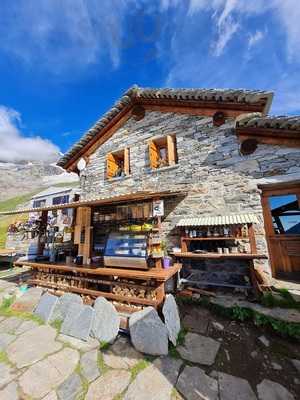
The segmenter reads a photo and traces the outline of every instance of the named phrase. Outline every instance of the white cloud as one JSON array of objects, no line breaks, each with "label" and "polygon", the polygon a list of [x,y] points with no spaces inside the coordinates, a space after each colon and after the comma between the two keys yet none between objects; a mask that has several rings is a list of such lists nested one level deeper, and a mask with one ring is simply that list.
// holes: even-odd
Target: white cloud
[{"label": "white cloud", "polygon": [[265,34],[262,31],[258,30],[253,34],[249,33],[248,46],[249,49],[255,46],[258,42],[262,40]]},{"label": "white cloud", "polygon": [[0,161],[10,162],[27,161],[56,161],[58,157],[59,151],[58,147],[48,140],[43,139],[39,136],[31,137],[26,137],[20,132],[21,117],[19,113],[12,109],[0,106]]},{"label": "white cloud", "polygon": [[83,67],[106,60],[108,54],[112,67],[117,68],[120,62],[120,53],[123,19],[126,7],[125,0],[63,0],[21,0],[1,6],[0,23],[0,48],[16,56],[29,65],[43,64],[53,73],[59,74],[68,71],[75,71]]}]

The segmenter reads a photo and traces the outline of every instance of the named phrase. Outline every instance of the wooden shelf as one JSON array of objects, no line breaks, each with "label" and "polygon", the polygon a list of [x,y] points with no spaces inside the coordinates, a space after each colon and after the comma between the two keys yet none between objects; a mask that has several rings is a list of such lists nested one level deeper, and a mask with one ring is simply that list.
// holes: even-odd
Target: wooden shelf
[{"label": "wooden shelf", "polygon": [[71,272],[75,274],[83,274],[103,276],[117,276],[121,278],[127,278],[140,280],[144,280],[153,279],[158,281],[165,282],[179,271],[182,267],[181,263],[176,263],[171,267],[167,269],[159,268],[152,268],[148,270],[142,270],[119,268],[103,267],[93,268],[85,266],[81,267],[62,264],[41,263],[35,262],[20,261],[15,263],[15,265],[22,266],[27,266],[35,269],[58,270],[62,271]]},{"label": "wooden shelf", "polygon": [[186,237],[182,237],[182,240],[189,241],[206,241],[223,240],[235,240],[250,239],[247,237],[236,237],[228,236],[226,237],[198,237],[194,238]]},{"label": "wooden shelf", "polygon": [[209,253],[201,253],[185,252],[181,252],[179,253],[174,253],[172,254],[176,257],[187,258],[191,258],[212,259],[244,259],[248,260],[257,259],[264,259],[268,258],[265,255],[248,253],[229,254]]},{"label": "wooden shelf", "polygon": [[127,302],[144,305],[150,306],[157,307],[158,303],[156,300],[151,300],[142,298],[132,297],[123,296],[111,293],[100,291],[89,289],[79,288],[67,285],[59,284],[36,279],[29,279],[29,284],[51,288],[63,290],[67,292],[71,292],[93,296],[98,297],[104,297],[111,300]]}]

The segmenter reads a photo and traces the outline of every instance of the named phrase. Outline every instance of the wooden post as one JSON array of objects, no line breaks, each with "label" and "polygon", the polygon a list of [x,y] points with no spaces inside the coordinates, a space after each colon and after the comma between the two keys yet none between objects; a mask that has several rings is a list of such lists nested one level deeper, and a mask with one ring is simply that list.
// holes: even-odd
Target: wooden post
[{"label": "wooden post", "polygon": [[256,242],[254,229],[253,224],[250,224],[248,227],[248,232],[250,245],[250,249],[252,254],[256,254],[257,252]]}]

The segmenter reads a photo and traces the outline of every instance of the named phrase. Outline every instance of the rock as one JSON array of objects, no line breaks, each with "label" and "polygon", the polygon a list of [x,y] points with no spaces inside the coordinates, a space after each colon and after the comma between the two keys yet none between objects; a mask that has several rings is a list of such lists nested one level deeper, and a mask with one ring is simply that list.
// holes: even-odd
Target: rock
[{"label": "rock", "polygon": [[295,359],[291,359],[291,361],[294,366],[297,370],[300,375],[300,360]]},{"label": "rock", "polygon": [[252,358],[256,358],[258,356],[258,352],[256,351],[252,351],[250,354],[250,355]]},{"label": "rock", "polygon": [[298,378],[294,378],[294,382],[297,386],[298,385],[300,384],[300,380]]},{"label": "rock", "polygon": [[91,384],[90,384],[85,400],[112,400],[118,395],[124,391],[129,384],[131,375],[130,372],[123,370],[111,370],[106,373],[99,378]]},{"label": "rock", "polygon": [[265,379],[258,385],[257,386],[257,391],[259,400],[295,400],[294,396],[284,387],[281,385],[275,382],[268,380],[269,379]]},{"label": "rock", "polygon": [[173,343],[174,346],[176,346],[177,342],[178,335],[180,331],[180,319],[178,307],[175,300],[174,296],[171,294],[167,294],[166,297],[162,310],[162,311],[164,318],[166,327],[168,331],[169,340]]},{"label": "rock", "polygon": [[66,381],[65,381],[58,387],[57,392],[58,398],[61,400],[76,400],[78,397],[83,391],[82,383],[79,375],[75,373],[74,373],[68,377]]},{"label": "rock", "polygon": [[88,382],[89,383],[93,381],[99,377],[101,373],[99,369],[98,362],[98,354],[97,350],[93,350],[88,352],[87,352],[81,356],[80,364],[81,372],[84,377]]},{"label": "rock", "polygon": [[15,330],[15,334],[18,335],[22,334],[30,330],[39,326],[40,325],[36,322],[32,320],[25,320],[25,321],[21,323],[17,329]]},{"label": "rock", "polygon": [[53,392],[50,392],[47,396],[42,399],[43,400],[57,400],[57,398],[58,400],[57,395],[55,391],[51,391]]},{"label": "rock", "polygon": [[72,293],[64,293],[59,299],[53,312],[50,322],[52,322],[56,320],[61,320],[62,322],[65,318],[69,309],[70,304],[74,304],[83,305],[83,301],[81,297],[79,295]]},{"label": "rock", "polygon": [[3,390],[0,391],[0,399],[7,400],[21,400],[18,394],[18,390],[17,385],[15,382],[11,382],[10,384],[6,386]]},{"label": "rock", "polygon": [[58,297],[48,293],[44,293],[46,294],[43,294],[34,312],[35,315],[41,318],[44,322],[48,323],[50,321],[55,308],[58,301]]},{"label": "rock", "polygon": [[152,307],[147,307],[141,311],[134,313],[130,316],[129,323],[129,327],[131,338],[132,343],[137,350],[143,353],[154,355],[168,355],[168,331],[166,327],[163,323],[158,315],[157,311]]},{"label": "rock", "polygon": [[257,339],[266,347],[269,347],[270,343],[270,342],[265,336],[261,336]]},{"label": "rock", "polygon": [[83,341],[79,339],[69,336],[61,334],[57,337],[57,340],[66,344],[82,352],[86,352],[94,349],[98,349],[100,346],[99,340],[89,337],[87,341]]},{"label": "rock", "polygon": [[[173,386],[176,383],[180,366],[182,362],[181,361],[168,358],[160,358],[156,365],[151,365],[139,373],[135,379],[130,385],[124,397],[124,400],[170,400],[172,392]],[[171,370],[167,370],[169,366]]]},{"label": "rock", "polygon": [[201,318],[199,319],[196,318],[192,315],[186,315],[183,320],[183,325],[190,331],[198,333],[205,334],[207,331],[209,321],[210,320]]},{"label": "rock", "polygon": [[58,351],[62,346],[62,344],[55,341],[56,334],[56,330],[52,327],[43,325],[33,329],[26,332],[20,336],[12,343],[7,347],[7,354],[10,361],[15,364],[18,368],[22,368],[30,365],[40,360],[49,354]]},{"label": "rock", "polygon": [[37,305],[43,292],[43,289],[35,287],[29,289],[19,298],[16,301],[11,307],[11,309],[15,311],[26,312],[33,312]]},{"label": "rock", "polygon": [[10,343],[16,339],[16,336],[11,334],[5,333],[0,333],[0,351],[5,351],[7,347]]},{"label": "rock", "polygon": [[131,368],[139,361],[143,358],[142,354],[136,351],[133,347],[128,341],[126,337],[121,337],[110,347],[109,351],[103,352],[104,363],[108,366],[112,368],[119,369],[127,369]]},{"label": "rock", "polygon": [[12,282],[7,281],[3,279],[1,279],[0,282],[0,291],[3,291],[9,289],[15,289],[17,286],[17,284]]},{"label": "rock", "polygon": [[113,343],[116,338],[118,334],[120,323],[120,318],[118,313],[112,303],[111,303],[102,297],[98,297],[94,304],[95,316],[93,324],[92,331],[93,336],[102,342],[109,343]]},{"label": "rock", "polygon": [[0,333],[13,333],[24,320],[17,317],[9,317],[1,322],[0,325]]},{"label": "rock", "polygon": [[256,396],[247,380],[227,374],[218,372],[219,387],[220,395],[220,400],[257,400]]},{"label": "rock", "polygon": [[67,335],[86,341],[88,340],[92,327],[94,316],[94,309],[90,306],[73,303],[70,306],[69,310],[61,327],[61,334]]},{"label": "rock", "polygon": [[186,399],[191,400],[218,400],[218,382],[214,379],[205,374],[203,370],[197,367],[186,366],[183,371],[180,375],[176,386],[178,390]]},{"label": "rock", "polygon": [[224,326],[220,323],[216,321],[214,321],[211,323],[213,328],[218,331],[220,331],[220,332],[224,330]]},{"label": "rock", "polygon": [[[10,382],[16,378],[16,374],[12,367],[4,363],[1,363],[0,361],[0,388],[1,388],[6,385]],[[1,396],[0,398],[1,400]]]},{"label": "rock", "polygon": [[180,353],[181,357],[191,362],[197,363],[205,365],[212,365],[214,362],[220,346],[219,342],[211,338],[204,336],[192,333],[188,333],[185,338],[184,345],[178,347],[178,352]]},{"label": "rock", "polygon": [[19,380],[20,386],[25,395],[35,398],[40,398],[44,396],[54,389],[66,380],[68,376],[73,373],[79,361],[79,355],[77,351],[69,348],[64,348],[64,349],[36,363],[26,370]]},{"label": "rock", "polygon": [[274,370],[282,370],[282,368],[279,364],[275,362],[271,362],[271,365]]}]

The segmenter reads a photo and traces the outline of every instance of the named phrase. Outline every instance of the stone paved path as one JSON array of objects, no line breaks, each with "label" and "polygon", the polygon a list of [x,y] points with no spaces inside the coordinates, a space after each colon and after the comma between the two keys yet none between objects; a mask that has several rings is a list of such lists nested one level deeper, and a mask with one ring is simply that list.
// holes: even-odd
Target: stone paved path
[{"label": "stone paved path", "polygon": [[[100,349],[100,342],[91,338],[86,342],[59,334],[55,328],[13,313],[0,313],[0,400],[166,400],[297,400],[297,395],[300,391],[299,368],[300,352],[296,351],[288,357],[275,358],[271,354],[273,338],[268,336],[269,348],[262,344],[258,339],[263,332],[252,333],[241,324],[235,326],[229,321],[217,320],[206,310],[191,307],[180,311],[189,333],[185,336],[185,342],[170,351],[169,356],[159,357],[148,357],[136,351],[126,337],[120,335],[114,344],[105,349]],[[234,348],[237,343],[241,344],[241,358],[237,361]],[[254,348],[248,348],[247,336],[256,343]],[[242,361],[248,357],[245,366]],[[249,375],[245,375],[248,367]],[[249,360],[254,360],[252,366]]]}]

